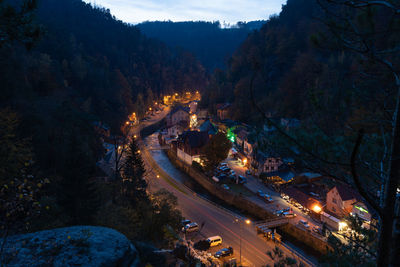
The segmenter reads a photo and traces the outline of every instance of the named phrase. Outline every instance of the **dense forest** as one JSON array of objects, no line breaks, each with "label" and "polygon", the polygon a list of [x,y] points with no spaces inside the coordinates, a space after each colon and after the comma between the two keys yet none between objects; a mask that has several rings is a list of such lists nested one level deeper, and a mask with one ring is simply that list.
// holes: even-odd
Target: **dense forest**
[{"label": "dense forest", "polygon": [[[272,17],[260,30],[250,34],[229,61],[228,71],[215,71],[208,90],[209,97],[203,97],[204,105],[214,109],[216,104],[228,101],[234,104],[233,118],[247,122],[261,123],[259,113],[254,106],[249,93],[251,79],[255,74],[252,88],[258,104],[268,113],[275,117],[289,117],[301,119],[305,119],[316,113],[316,108],[323,108],[325,118],[344,118],[338,122],[343,122],[359,111],[351,110],[359,105],[359,99],[347,88],[352,88],[361,77],[356,75],[361,65],[358,58],[336,44],[322,19],[326,14],[316,1],[296,0],[289,0],[279,15]],[[373,95],[372,87],[358,84]],[[364,103],[367,107],[372,102]],[[354,106],[350,108],[352,102]]]},{"label": "dense forest", "polygon": [[161,40],[171,47],[178,49],[183,49],[192,52],[202,63],[210,73],[216,68],[225,69],[229,59],[233,53],[247,37],[249,33],[259,29],[266,21],[239,22],[231,27],[222,28],[220,22],[206,22],[202,21],[194,22],[190,21],[186,22],[156,21],[154,22],[146,22],[138,24],[137,27],[147,36]]},{"label": "dense forest", "polygon": [[[1,161],[0,165],[1,195],[1,214],[2,228],[10,226],[9,233],[43,229],[74,224],[99,224],[117,228],[131,238],[165,242],[163,234],[152,229],[150,234],[140,226],[145,220],[160,208],[172,213],[177,202],[163,191],[151,201],[145,198],[140,203],[148,215],[137,212],[138,203],[121,205],[113,196],[113,206],[109,208],[112,192],[120,184],[100,184],[96,178],[103,175],[96,166],[96,162],[103,156],[105,152],[99,137],[94,131],[93,122],[100,121],[109,126],[112,134],[118,135],[123,121],[134,111],[142,114],[152,102],[165,93],[204,89],[208,79],[204,68],[189,52],[172,50],[160,41],[147,38],[135,27],[116,20],[107,9],[95,8],[79,0],[56,0],[26,1],[0,1],[0,79],[1,83],[0,110]],[[35,211],[22,208],[25,215],[10,215],[8,206],[25,198],[15,200],[12,187],[18,192],[32,191],[28,203],[41,203],[35,206],[40,213],[39,218],[31,218]],[[162,222],[169,216],[162,214],[156,225],[150,226],[163,231]],[[111,214],[106,222],[99,214],[100,210]],[[114,223],[126,220],[130,221],[119,225]],[[173,219],[179,221],[180,216],[175,214]],[[133,216],[142,216],[133,220]]]},{"label": "dense forest", "polygon": [[[357,189],[379,218],[379,242],[368,244],[372,258],[360,256],[359,243],[339,247],[328,259],[339,266],[367,264],[389,266],[389,261],[395,262],[399,244],[398,230],[393,224],[396,219],[396,191],[399,187],[400,145],[400,121],[399,117],[400,97],[400,48],[400,22],[398,1],[330,1],[288,0],[281,13],[273,17],[259,30],[249,36],[231,58],[227,71],[216,70],[210,81],[210,85],[203,95],[201,104],[214,112],[218,103],[232,102],[230,115],[232,119],[258,126],[258,144],[286,156],[295,157],[296,167],[320,173],[346,183]],[[284,129],[278,123],[280,118],[298,118],[299,125],[290,129]],[[263,131],[263,126],[272,126],[273,133]]]}]

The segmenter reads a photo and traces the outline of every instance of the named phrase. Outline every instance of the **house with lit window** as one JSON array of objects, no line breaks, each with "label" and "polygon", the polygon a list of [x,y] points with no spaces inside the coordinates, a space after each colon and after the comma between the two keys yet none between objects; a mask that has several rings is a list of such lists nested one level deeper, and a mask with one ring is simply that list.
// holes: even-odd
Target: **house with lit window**
[{"label": "house with lit window", "polygon": [[174,108],[166,117],[167,128],[178,123],[182,121],[190,122],[190,118],[189,109],[188,107],[182,107],[181,106]]},{"label": "house with lit window", "polygon": [[282,166],[283,162],[280,156],[273,152],[264,152],[258,151],[255,153],[253,153],[253,156],[251,160],[251,166],[253,170],[256,175],[260,175],[262,173],[270,173],[278,171],[281,166]]},{"label": "house with lit window", "polygon": [[327,212],[333,214],[339,218],[342,218],[350,215],[350,213],[355,214],[359,214],[363,217],[368,218],[363,210],[368,211],[366,206],[362,203],[362,199],[358,192],[354,191],[350,186],[342,184],[338,184],[331,189],[327,192],[326,201],[326,208]]},{"label": "house with lit window", "polygon": [[208,143],[209,139],[208,132],[192,131],[185,131],[179,136],[176,144],[177,154],[178,159],[191,166],[193,161],[201,162],[201,158],[202,148]]},{"label": "house with lit window", "polygon": [[167,136],[170,137],[177,137],[181,134],[186,130],[188,129],[189,125],[187,121],[181,121],[167,128]]},{"label": "house with lit window", "polygon": [[200,101],[192,101],[188,104],[190,111],[190,113],[193,114],[197,113],[197,109],[198,103]]}]

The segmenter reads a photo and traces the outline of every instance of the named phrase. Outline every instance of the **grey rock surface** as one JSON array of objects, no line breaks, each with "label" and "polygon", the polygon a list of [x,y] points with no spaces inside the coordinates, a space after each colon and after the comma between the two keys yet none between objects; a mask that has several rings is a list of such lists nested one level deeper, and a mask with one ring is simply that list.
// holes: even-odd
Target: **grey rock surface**
[{"label": "grey rock surface", "polygon": [[105,266],[110,267],[114,266],[123,267],[127,266],[131,267],[138,266],[140,262],[138,252],[131,242],[122,234],[115,230],[103,227],[87,226],[75,226],[43,231],[27,234],[8,237],[7,241],[4,248],[4,253],[2,259],[6,266],[92,266]]}]

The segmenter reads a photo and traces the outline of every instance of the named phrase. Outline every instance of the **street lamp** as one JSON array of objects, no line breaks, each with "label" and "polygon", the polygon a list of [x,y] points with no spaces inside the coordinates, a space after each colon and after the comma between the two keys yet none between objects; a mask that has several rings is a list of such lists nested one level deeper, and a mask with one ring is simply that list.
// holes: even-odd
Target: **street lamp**
[{"label": "street lamp", "polygon": [[234,220],[239,223],[240,223],[240,264],[242,264],[242,255],[241,251],[242,237],[242,233],[243,223],[246,223],[247,225],[251,224],[251,221],[249,219],[237,218]]}]

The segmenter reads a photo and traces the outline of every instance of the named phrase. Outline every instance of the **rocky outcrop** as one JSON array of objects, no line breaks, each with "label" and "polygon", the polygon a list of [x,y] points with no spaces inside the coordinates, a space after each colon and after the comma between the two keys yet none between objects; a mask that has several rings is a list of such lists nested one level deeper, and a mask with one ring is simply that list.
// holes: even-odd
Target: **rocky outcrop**
[{"label": "rocky outcrop", "polygon": [[123,267],[128,266],[130,267],[139,266],[139,258],[137,250],[125,236],[115,230],[103,227],[83,226],[68,227],[42,231],[33,233],[9,237],[5,245],[3,257],[6,266],[105,266],[110,267],[114,266]]}]

